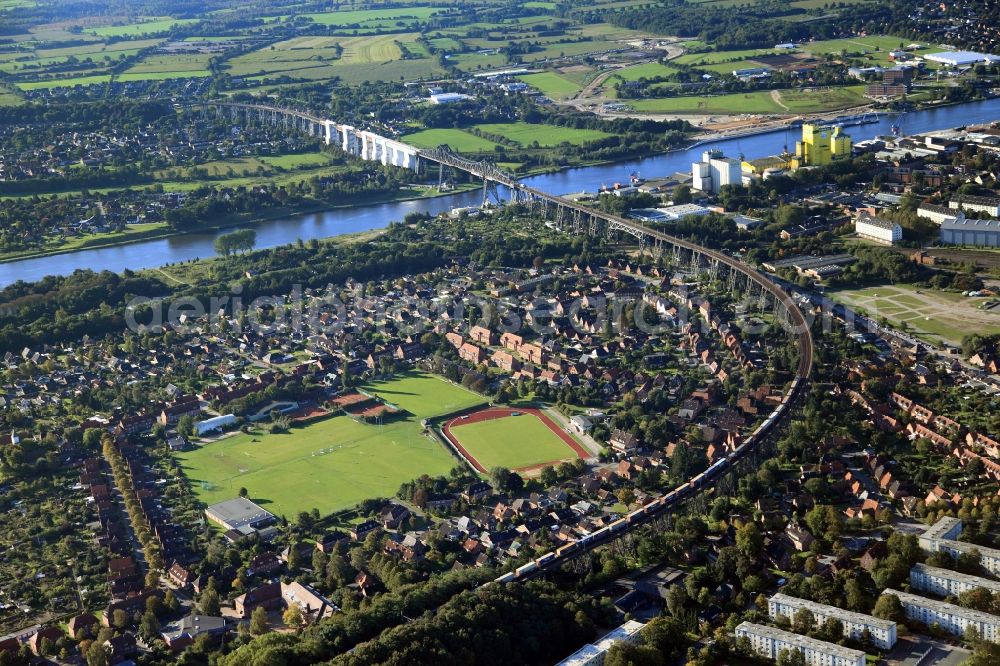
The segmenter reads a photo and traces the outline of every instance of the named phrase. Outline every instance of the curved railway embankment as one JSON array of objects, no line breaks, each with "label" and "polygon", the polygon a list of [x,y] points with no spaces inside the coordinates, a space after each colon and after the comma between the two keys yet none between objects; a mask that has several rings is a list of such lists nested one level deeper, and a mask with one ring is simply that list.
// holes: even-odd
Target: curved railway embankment
[{"label": "curved railway embankment", "polygon": [[728,473],[772,434],[805,388],[812,371],[813,361],[813,340],[807,320],[790,295],[760,272],[722,253],[683,239],[651,229],[633,221],[599,212],[531,188],[519,187],[522,192],[603,220],[629,232],[700,254],[711,261],[718,262],[743,275],[769,293],[784,309],[787,314],[785,322],[786,331],[796,340],[799,353],[799,362],[793,379],[781,402],[757,429],[734,450],[704,471],[663,496],[630,513],[607,526],[575,541],[568,543],[497,578],[495,582],[511,582],[531,578],[605,544],[638,527],[676,508]]}]

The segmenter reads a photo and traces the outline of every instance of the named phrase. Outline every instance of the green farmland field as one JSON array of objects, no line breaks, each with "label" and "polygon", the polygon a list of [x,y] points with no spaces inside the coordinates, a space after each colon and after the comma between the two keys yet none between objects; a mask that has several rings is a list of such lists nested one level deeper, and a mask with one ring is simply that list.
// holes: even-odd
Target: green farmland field
[{"label": "green farmland field", "polygon": [[199,22],[200,19],[169,19],[164,19],[123,25],[102,27],[89,30],[90,33],[101,37],[129,37],[166,32],[175,27]]},{"label": "green farmland field", "polygon": [[[235,57],[227,62],[227,71],[234,76],[245,76],[260,80],[285,76],[305,81],[324,80],[338,77],[348,84],[356,84],[366,80],[409,80],[433,75],[442,71],[436,59],[428,58],[402,59],[403,54],[396,42],[415,46],[418,33],[399,33],[378,36],[346,37],[314,36],[293,38]],[[414,47],[411,53],[419,50]]]},{"label": "green farmland field", "polygon": [[[609,137],[614,135],[598,130],[579,129],[547,125],[516,122],[512,123],[484,124],[475,126],[483,132],[498,137],[504,137],[525,147],[531,147],[536,141],[539,147],[554,147],[566,142],[576,145]],[[457,152],[475,153],[492,152],[499,144],[460,129],[442,128],[425,130],[403,136],[402,140],[417,147],[430,148],[445,144]]]},{"label": "green farmland field", "polygon": [[76,77],[64,79],[51,79],[34,82],[17,83],[15,84],[19,89],[27,91],[61,87],[70,87],[78,85],[90,85],[110,82],[111,76],[107,74]]},{"label": "green farmland field", "polygon": [[611,78],[617,78],[626,81],[637,81],[644,78],[653,78],[671,75],[677,71],[676,69],[659,63],[642,63],[644,64],[633,65],[616,70]]},{"label": "green farmland field", "polygon": [[455,151],[468,153],[483,152],[493,152],[497,144],[486,139],[481,138],[459,129],[443,128],[439,129],[435,128],[405,135],[402,140],[419,148],[433,148],[443,145],[447,145]]},{"label": "green farmland field", "polygon": [[443,7],[402,7],[398,8],[327,12],[302,15],[317,24],[327,26],[352,26],[356,25],[367,28],[388,27],[396,27],[398,23],[411,24],[428,19],[434,14],[443,10]]},{"label": "green farmland field", "polygon": [[21,96],[7,88],[3,87],[0,87],[0,106],[16,106],[22,104],[23,100]]},{"label": "green farmland field", "polygon": [[259,157],[260,161],[271,166],[283,169],[299,169],[307,167],[314,167],[328,165],[331,161],[330,155],[323,153],[301,153],[299,154],[293,154]]},{"label": "green farmland field", "polygon": [[581,86],[575,82],[565,78],[553,72],[543,72],[539,73],[518,76],[517,78],[540,91],[546,95],[555,98],[567,98],[573,96],[581,90]]},{"label": "green farmland field", "polygon": [[579,129],[549,125],[520,122],[512,123],[488,124],[477,125],[477,128],[486,133],[505,137],[526,147],[536,142],[542,147],[553,147],[565,142],[576,145],[609,137],[614,135],[599,130]]},{"label": "green farmland field", "polygon": [[731,114],[766,114],[817,113],[842,109],[864,104],[863,86],[848,86],[839,88],[820,88],[801,91],[782,89],[775,100],[770,91],[762,91],[711,96],[696,96],[633,100],[627,101],[635,110],[656,113]]},{"label": "green farmland field", "polygon": [[773,55],[780,52],[769,49],[751,49],[747,50],[719,51],[703,53],[696,53],[686,54],[672,60],[671,62],[695,66],[737,61],[741,60],[752,59],[756,56],[760,56]]},{"label": "green farmland field", "polygon": [[508,416],[491,420],[452,426],[451,433],[469,453],[487,470],[498,466],[517,469],[575,459],[577,454],[538,418],[531,414],[523,414],[519,416]]},{"label": "green farmland field", "polygon": [[251,498],[275,514],[293,518],[299,512],[316,508],[326,513],[353,505],[365,499],[393,495],[402,483],[424,474],[434,476],[446,473],[458,463],[439,443],[421,433],[420,419],[482,403],[482,397],[430,375],[414,374],[366,386],[412,414],[380,426],[358,422],[347,416],[335,416],[301,427],[295,427],[285,434],[272,434],[259,431],[240,433],[180,454],[178,459],[191,485],[201,500],[208,504],[236,497],[241,487],[247,488]]}]

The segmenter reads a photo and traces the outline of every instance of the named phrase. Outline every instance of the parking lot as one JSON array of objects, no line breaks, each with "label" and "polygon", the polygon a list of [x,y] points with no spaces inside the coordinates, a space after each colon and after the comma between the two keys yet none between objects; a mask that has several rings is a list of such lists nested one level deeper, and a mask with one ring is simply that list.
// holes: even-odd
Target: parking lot
[{"label": "parking lot", "polygon": [[900,638],[895,647],[886,657],[886,663],[890,666],[959,666],[970,657],[971,652],[963,648],[949,645],[943,642],[923,637],[912,636]]}]

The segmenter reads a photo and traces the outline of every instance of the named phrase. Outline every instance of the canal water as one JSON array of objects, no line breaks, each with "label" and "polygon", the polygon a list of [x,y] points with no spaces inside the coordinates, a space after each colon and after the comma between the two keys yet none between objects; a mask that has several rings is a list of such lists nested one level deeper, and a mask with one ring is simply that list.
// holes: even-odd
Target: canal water
[{"label": "canal water", "polygon": [[[537,189],[554,194],[594,191],[603,185],[625,182],[636,172],[645,178],[663,177],[679,171],[690,171],[691,165],[706,148],[719,148],[730,156],[750,159],[777,154],[793,146],[801,131],[797,127],[744,137],[723,139],[701,145],[691,149],[606,165],[570,169],[526,178],[523,182]],[[213,243],[218,234],[193,234],[138,242],[122,246],[91,249],[47,257],[27,259],[0,264],[0,288],[19,280],[33,281],[48,275],[67,275],[80,268],[103,270],[141,269],[215,255]],[[453,208],[479,204],[481,192],[473,191],[436,198],[338,209],[316,213],[302,214],[256,223],[257,248],[267,248],[304,240],[382,228],[412,212],[424,212],[435,215]],[[907,113],[900,117],[884,116],[879,122],[845,128],[855,142],[889,134],[894,123],[898,122],[903,135],[1000,120],[1000,98],[990,100]]]}]

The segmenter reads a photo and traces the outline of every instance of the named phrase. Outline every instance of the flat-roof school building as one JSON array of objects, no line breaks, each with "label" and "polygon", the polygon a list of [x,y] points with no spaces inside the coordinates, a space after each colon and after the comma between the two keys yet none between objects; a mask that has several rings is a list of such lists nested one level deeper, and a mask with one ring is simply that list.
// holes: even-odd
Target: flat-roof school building
[{"label": "flat-roof school building", "polygon": [[238,497],[209,506],[205,511],[206,518],[228,530],[235,530],[245,534],[249,534],[269,525],[275,520],[275,516],[250,500],[242,497]]}]

